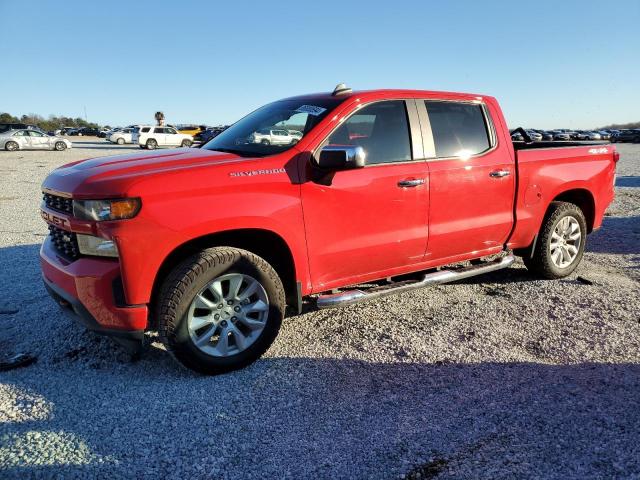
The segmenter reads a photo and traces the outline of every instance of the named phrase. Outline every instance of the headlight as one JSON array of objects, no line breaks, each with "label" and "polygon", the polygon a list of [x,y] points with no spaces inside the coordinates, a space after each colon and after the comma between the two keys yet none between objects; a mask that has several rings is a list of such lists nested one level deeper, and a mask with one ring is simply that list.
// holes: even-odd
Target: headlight
[{"label": "headlight", "polygon": [[86,255],[110,257],[118,257],[118,252],[117,247],[114,241],[101,238],[89,235],[77,234],[77,240],[80,253]]},{"label": "headlight", "polygon": [[80,219],[98,221],[117,220],[133,218],[139,211],[141,206],[141,202],[139,198],[128,198],[126,199],[96,200],[73,200],[73,213],[75,217]]}]

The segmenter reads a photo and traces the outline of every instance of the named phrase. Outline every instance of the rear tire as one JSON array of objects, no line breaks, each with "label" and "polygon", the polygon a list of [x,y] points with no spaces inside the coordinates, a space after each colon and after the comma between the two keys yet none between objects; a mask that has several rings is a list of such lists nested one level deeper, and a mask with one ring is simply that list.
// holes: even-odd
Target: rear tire
[{"label": "rear tire", "polygon": [[260,143],[263,145],[270,145],[270,141],[266,139],[263,139]]},{"label": "rear tire", "polygon": [[61,141],[55,143],[55,147],[54,147],[56,151],[64,151],[67,147],[65,143]]},{"label": "rear tire", "polygon": [[152,139],[148,139],[146,143],[146,148],[150,150],[156,149],[158,145],[156,140]]},{"label": "rear tire", "polygon": [[14,141],[10,141],[5,144],[5,149],[8,151],[15,151],[19,149],[19,145],[15,142]]},{"label": "rear tire", "polygon": [[[224,373],[245,367],[260,357],[269,347],[277,336],[285,311],[285,292],[281,280],[273,268],[263,259],[248,251],[229,247],[217,247],[204,250],[186,259],[172,271],[162,285],[156,304],[159,335],[167,350],[184,366],[197,372],[210,375]],[[231,278],[243,280],[236,287],[232,287]],[[249,294],[250,286],[254,287],[254,293]],[[246,294],[245,300],[239,300]],[[220,345],[223,338],[227,339]]]},{"label": "rear tire", "polygon": [[576,269],[580,262],[584,252],[586,241],[587,224],[582,210],[574,204],[566,202],[552,202],[550,207],[543,221],[534,250],[533,255],[525,254],[523,260],[528,270],[537,276],[548,279],[556,279],[568,276]]}]

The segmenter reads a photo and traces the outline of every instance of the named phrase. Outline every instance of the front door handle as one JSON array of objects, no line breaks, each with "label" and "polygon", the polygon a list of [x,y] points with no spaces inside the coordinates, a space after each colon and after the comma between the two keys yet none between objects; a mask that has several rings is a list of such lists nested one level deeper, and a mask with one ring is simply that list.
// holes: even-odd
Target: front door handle
[{"label": "front door handle", "polygon": [[424,184],[425,180],[423,179],[404,179],[406,180],[402,180],[397,183],[398,186],[403,188],[414,187]]},{"label": "front door handle", "polygon": [[493,178],[501,178],[510,175],[510,171],[508,170],[497,170],[489,173],[489,176]]}]

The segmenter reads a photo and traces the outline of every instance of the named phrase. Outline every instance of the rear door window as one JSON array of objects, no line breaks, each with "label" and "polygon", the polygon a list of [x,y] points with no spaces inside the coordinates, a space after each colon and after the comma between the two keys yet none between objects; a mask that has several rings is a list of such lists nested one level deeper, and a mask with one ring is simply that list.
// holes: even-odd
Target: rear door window
[{"label": "rear door window", "polygon": [[469,103],[425,100],[425,103],[431,125],[437,158],[454,157],[466,157],[484,152],[491,147],[489,133],[482,105]]}]

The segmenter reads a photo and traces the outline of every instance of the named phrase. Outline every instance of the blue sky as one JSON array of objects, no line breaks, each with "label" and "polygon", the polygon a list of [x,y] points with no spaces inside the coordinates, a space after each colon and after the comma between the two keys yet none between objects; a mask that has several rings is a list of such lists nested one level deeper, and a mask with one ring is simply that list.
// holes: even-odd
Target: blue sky
[{"label": "blue sky", "polygon": [[0,0],[1,36],[4,44],[0,74],[0,110],[16,114],[32,113],[83,116],[85,106],[89,120],[108,125],[153,122],[153,112],[163,110],[169,123],[229,123],[268,101],[296,94],[329,90],[343,80],[355,89],[386,88],[410,88],[458,91],[488,94],[499,98],[510,126],[587,128],[610,123],[640,121],[640,0],[594,1],[382,1],[248,2],[238,1],[117,1],[97,2]]}]

